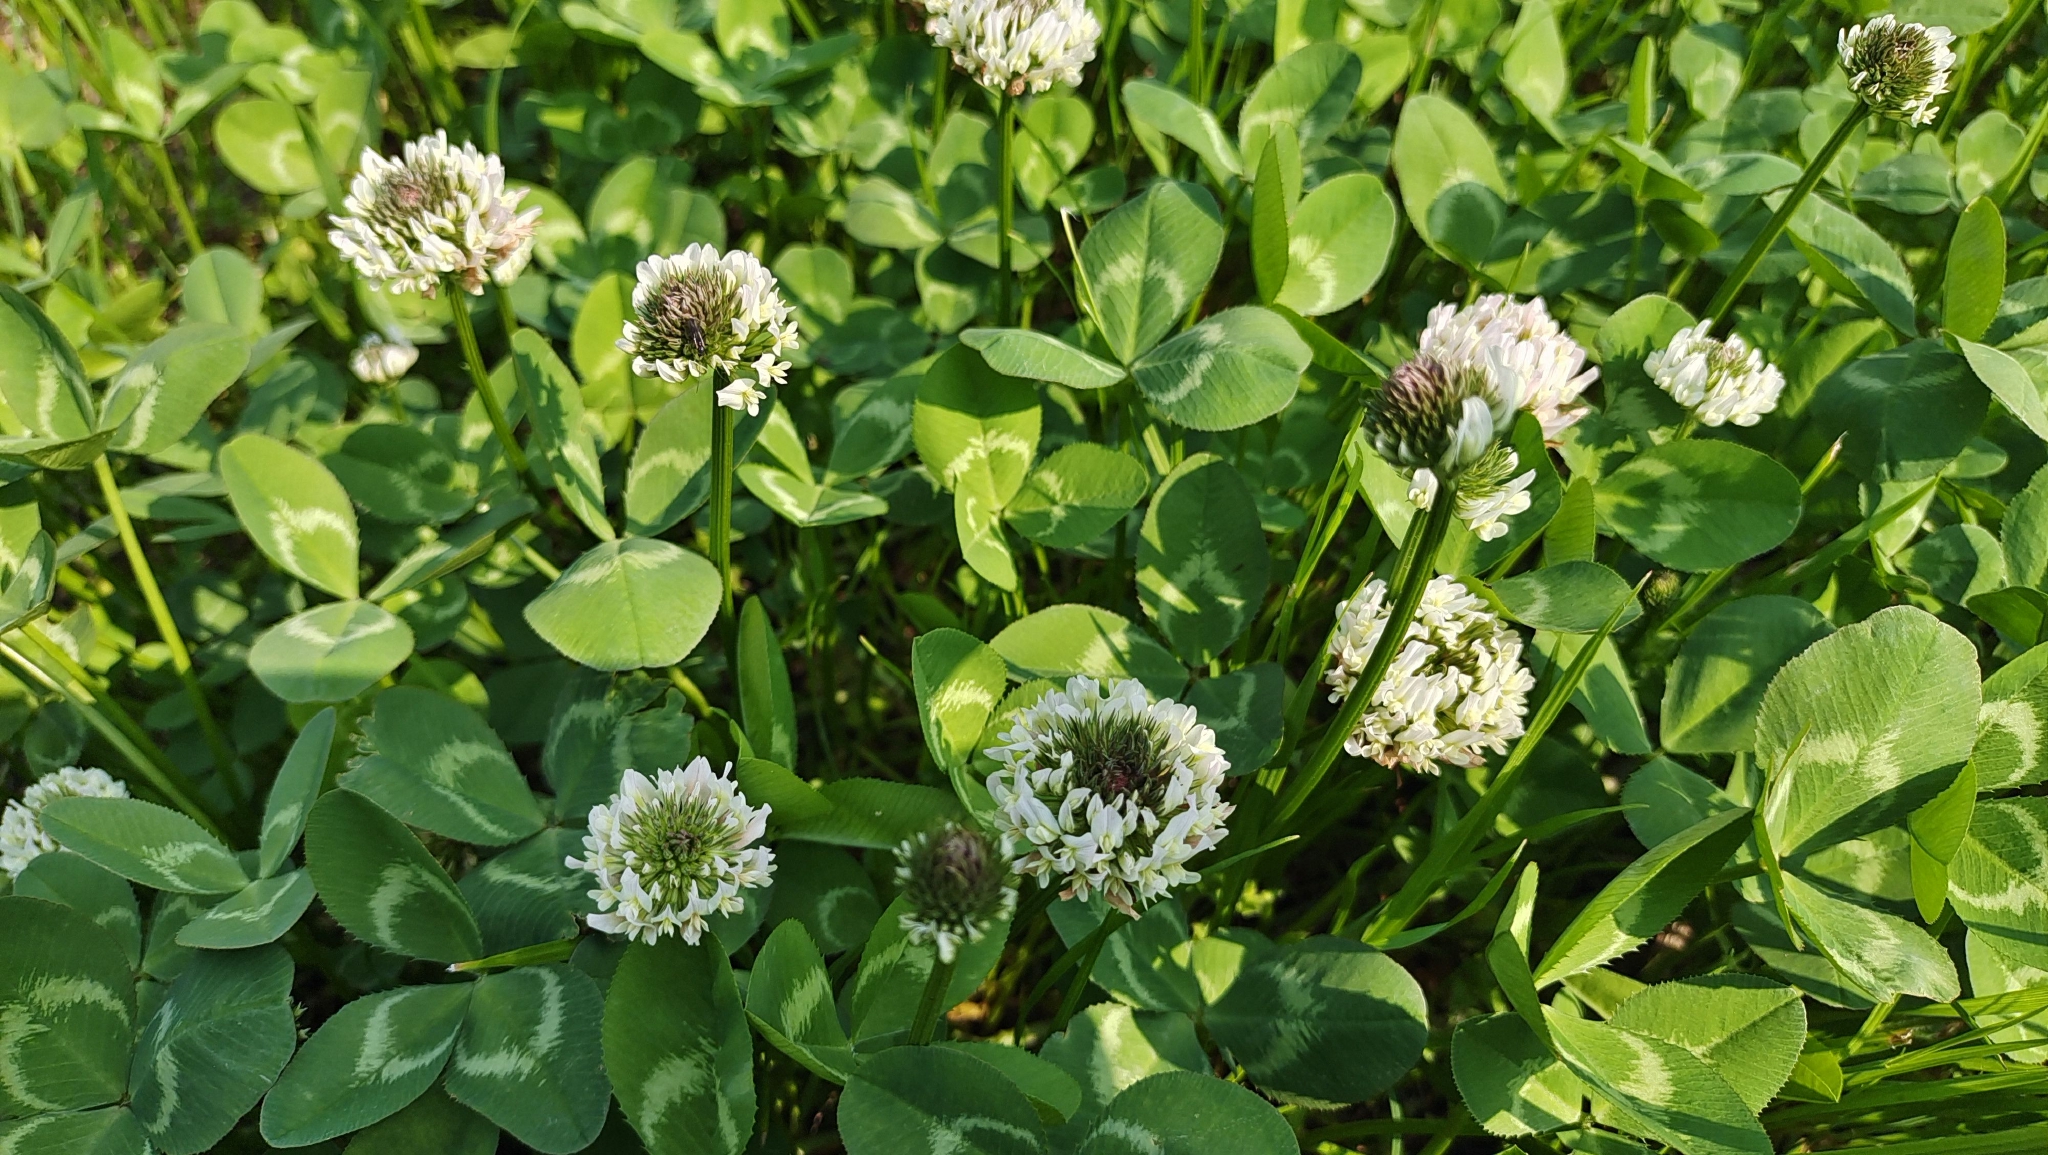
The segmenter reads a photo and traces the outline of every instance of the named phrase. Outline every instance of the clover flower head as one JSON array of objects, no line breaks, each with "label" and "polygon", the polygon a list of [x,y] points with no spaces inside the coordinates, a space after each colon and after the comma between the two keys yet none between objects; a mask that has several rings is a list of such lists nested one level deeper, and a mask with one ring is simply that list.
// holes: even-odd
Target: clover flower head
[{"label": "clover flower head", "polygon": [[1589,411],[1577,399],[1598,376],[1598,368],[1586,368],[1587,351],[1559,327],[1541,298],[1519,301],[1507,294],[1488,294],[1463,309],[1447,302],[1432,309],[1418,343],[1419,352],[1454,370],[1477,367],[1496,357],[1523,382],[1519,405],[1537,417],[1547,440],[1554,440]]},{"label": "clover flower head", "polygon": [[660,770],[653,779],[631,769],[624,774],[618,794],[590,811],[583,858],[568,858],[565,865],[593,873],[598,887],[588,892],[600,910],[587,919],[593,929],[651,943],[672,932],[695,945],[704,933],[707,916],[738,913],[744,906],[741,890],[769,885],[774,870],[773,851],[755,844],[763,837],[770,806],[750,807],[728,772],[714,772],[707,759],[700,756],[683,769]]},{"label": "clover flower head", "polygon": [[1025,91],[1044,92],[1057,83],[1071,87],[1081,84],[1083,66],[1093,59],[1103,29],[1084,0],[925,0],[929,32],[937,46],[950,50],[955,64],[975,77],[986,88],[1021,96]]},{"label": "clover flower head", "polygon": [[126,785],[100,769],[66,766],[26,786],[21,799],[8,801],[0,815],[0,869],[10,877],[18,877],[38,855],[58,849],[58,844],[42,829],[39,814],[49,802],[62,797],[126,798],[130,796]]},{"label": "clover flower head", "polygon": [[366,147],[340,215],[333,215],[329,240],[373,288],[435,296],[444,278],[456,278],[468,294],[481,295],[487,282],[510,286],[530,260],[540,209],[517,210],[525,190],[507,190],[501,160],[466,143],[459,148],[450,145],[444,131],[406,143],[401,159],[387,158]]},{"label": "clover flower head", "polygon": [[[1497,445],[1457,480],[1456,513],[1481,541],[1493,541],[1509,531],[1505,520],[1530,509],[1531,499],[1528,490],[1535,478],[1534,469],[1515,475],[1520,460],[1517,451],[1502,445]],[[1417,469],[1412,479],[1409,497],[1417,508],[1426,510],[1433,506],[1440,485],[1431,469]]]},{"label": "clover flower head", "polygon": [[419,354],[417,347],[401,336],[386,337],[374,332],[365,336],[350,356],[350,370],[361,381],[371,384],[384,384],[399,380],[416,364]]},{"label": "clover flower head", "polygon": [[774,274],[744,249],[721,253],[709,244],[693,244],[680,254],[650,257],[639,264],[633,299],[634,318],[626,322],[616,347],[631,355],[635,374],[683,384],[711,371],[726,374],[730,382],[717,393],[719,404],[755,413],[769,386],[784,380],[790,364],[780,356],[797,345],[797,328]]},{"label": "clover flower head", "polygon": [[1703,322],[1677,332],[1665,347],[1647,356],[1643,368],[1660,388],[1692,412],[1701,424],[1752,426],[1776,407],[1786,383],[1782,371],[1765,360],[1761,353],[1735,334],[1721,340],[1711,336],[1711,322]]},{"label": "clover flower head", "polygon": [[1374,449],[1394,466],[1428,470],[1453,479],[1478,462],[1511,427],[1522,383],[1495,350],[1476,364],[1457,368],[1424,354],[1398,365],[1368,401],[1367,427]]},{"label": "clover flower head", "polygon": [[1865,23],[1838,32],[1838,52],[1852,91],[1875,112],[1916,125],[1927,125],[1936,119],[1934,100],[1949,89],[1950,73],[1958,59],[1950,47],[1956,36],[1946,27],[1899,21],[1889,12]]},{"label": "clover flower head", "polygon": [[993,924],[1013,914],[1017,896],[1011,873],[998,845],[977,827],[955,822],[914,836],[897,846],[897,877],[908,907],[899,918],[912,943],[934,945],[941,963],[953,963],[962,944],[980,942]]},{"label": "clover flower head", "polygon": [[[1436,774],[1440,763],[1463,767],[1480,765],[1487,751],[1498,753],[1523,733],[1523,719],[1534,680],[1521,661],[1521,639],[1455,578],[1440,576],[1430,581],[1399,650],[1344,749],[1353,755]],[[1351,693],[1390,617],[1386,582],[1374,578],[1340,607],[1338,628],[1330,643],[1330,701],[1341,701]]]},{"label": "clover flower head", "polygon": [[1192,707],[1153,697],[1135,680],[1100,681],[1079,675],[1021,710],[988,753],[1000,766],[986,781],[998,808],[997,825],[1014,870],[1047,886],[1059,885],[1062,897],[1085,900],[1098,892],[1112,906],[1130,915],[1199,876],[1185,866],[1189,858],[1222,842],[1232,807],[1219,794],[1229,767],[1211,729],[1201,723]]}]

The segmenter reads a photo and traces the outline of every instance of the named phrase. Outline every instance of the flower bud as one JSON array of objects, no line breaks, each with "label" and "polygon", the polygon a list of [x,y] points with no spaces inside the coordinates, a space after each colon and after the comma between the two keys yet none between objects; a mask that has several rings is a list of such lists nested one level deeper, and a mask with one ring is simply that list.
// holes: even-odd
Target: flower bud
[{"label": "flower bud", "polygon": [[416,364],[419,354],[417,347],[403,337],[386,338],[376,332],[365,335],[350,357],[350,370],[360,380],[369,384],[385,384],[399,380]]},{"label": "flower bud", "polygon": [[1511,426],[1518,390],[1511,374],[1496,371],[1499,361],[1485,367],[1453,369],[1424,354],[1398,366],[1370,400],[1367,421],[1374,449],[1392,464],[1409,469],[1428,468],[1444,478],[1455,478],[1478,461]]},{"label": "flower bud", "polygon": [[1838,51],[1852,91],[1875,112],[1916,125],[1931,124],[1936,118],[1934,100],[1948,90],[1950,73],[1957,59],[1950,47],[1956,37],[1947,27],[1900,22],[1889,13],[1838,33]]},{"label": "flower bud", "polygon": [[934,945],[941,962],[953,963],[961,943],[979,942],[993,925],[1013,913],[1016,897],[1012,876],[995,841],[974,826],[956,823],[918,834],[899,845],[897,875],[908,908],[900,919],[912,942]]}]

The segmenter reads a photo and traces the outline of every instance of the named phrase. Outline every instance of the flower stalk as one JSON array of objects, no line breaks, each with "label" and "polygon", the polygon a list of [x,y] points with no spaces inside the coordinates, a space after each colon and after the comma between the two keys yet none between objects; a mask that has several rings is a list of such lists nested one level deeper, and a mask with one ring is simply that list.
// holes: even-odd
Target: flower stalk
[{"label": "flower stalk", "polygon": [[1093,970],[1108,939],[1125,924],[1133,921],[1126,913],[1112,909],[1106,912],[1102,920],[1083,944],[1083,952],[1069,986],[1056,1013],[1052,1027],[1053,1032],[1064,1031],[1079,1008],[1089,985]]},{"label": "flower stalk", "polygon": [[72,686],[51,676],[43,667],[5,643],[0,641],[0,655],[35,682],[65,698],[112,747],[121,753],[144,779],[166,799],[210,833],[223,837],[223,827],[191,787],[168,763],[160,765],[121,727],[114,723],[100,705],[113,706],[111,699],[95,699],[88,686]]},{"label": "flower stalk", "polygon": [[[721,612],[727,622],[736,622],[734,586],[731,574],[731,527],[732,523],[735,410],[719,403],[714,395],[712,403],[712,428],[710,472],[712,488],[708,528],[711,559],[717,571],[721,594]],[[714,391],[722,387],[723,373],[717,373],[713,377]]]},{"label": "flower stalk", "polygon": [[176,766],[116,700],[106,694],[106,688],[100,679],[94,677],[36,623],[32,621],[23,623],[19,629],[58,669],[97,700],[97,704],[103,707],[109,721],[127,737],[150,761],[167,774],[176,773]]},{"label": "flower stalk", "polygon": [[177,176],[164,145],[158,141],[149,141],[145,147],[170,197],[174,211],[188,247],[189,257],[196,258],[204,251],[205,245],[183,187]]},{"label": "flower stalk", "polygon": [[[1587,674],[1603,646],[1642,587],[1641,582],[1629,597],[1620,599],[1600,629],[1586,639],[1568,668],[1548,686],[1544,697],[1514,748],[1474,805],[1447,834],[1434,840],[1423,861],[1374,917],[1366,923],[1359,937],[1368,944],[1384,947],[1413,921],[1444,881],[1463,868],[1465,859],[1494,828],[1495,820],[1507,804],[1539,743]],[[1560,668],[1553,662],[1552,673]]]},{"label": "flower stalk", "polygon": [[1014,323],[1014,285],[1012,243],[1015,189],[1014,148],[1015,126],[1014,97],[1005,89],[999,98],[1000,154],[999,160],[998,243],[999,325],[1008,326]]},{"label": "flower stalk", "polygon": [[1332,767],[1372,701],[1414,617],[1424,591],[1435,570],[1435,558],[1455,514],[1455,496],[1440,490],[1427,512],[1411,521],[1393,583],[1397,591],[1388,622],[1336,718],[1332,720],[1299,776],[1288,783],[1269,826],[1269,831],[1292,819]]},{"label": "flower stalk", "polygon": [[509,464],[537,505],[546,508],[545,491],[532,471],[530,462],[518,442],[501,403],[491,386],[472,320],[461,294],[450,291],[449,301],[458,337],[474,389],[488,416],[495,436]]},{"label": "flower stalk", "polygon": [[1771,247],[1784,232],[1798,207],[1817,185],[1856,130],[1865,122],[1866,112],[1860,106],[1849,113],[1807,165],[1796,183],[1717,291],[1705,311],[1709,330],[1720,328],[1732,310],[1735,299]]},{"label": "flower stalk", "polygon": [[105,455],[94,460],[94,471],[132,570],[161,639],[170,652],[172,665],[190,700],[222,782],[237,806],[244,800],[241,786],[234,774],[234,754],[211,711],[210,704],[193,669],[190,652],[173,617],[137,535]]},{"label": "flower stalk", "polygon": [[945,995],[957,968],[957,958],[950,961],[934,957],[932,968],[925,983],[911,1026],[908,1042],[913,1045],[928,1045],[933,1041],[938,1023],[944,1010]]}]

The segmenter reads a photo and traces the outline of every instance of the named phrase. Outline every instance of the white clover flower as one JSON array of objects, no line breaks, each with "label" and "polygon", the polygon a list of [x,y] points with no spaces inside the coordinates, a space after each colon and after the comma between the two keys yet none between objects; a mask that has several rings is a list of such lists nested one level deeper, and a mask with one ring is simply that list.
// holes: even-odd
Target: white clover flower
[{"label": "white clover flower", "polygon": [[444,277],[456,277],[468,294],[482,294],[487,281],[509,286],[525,267],[531,255],[540,209],[516,210],[525,190],[506,190],[502,163],[496,155],[482,154],[471,143],[452,148],[443,131],[405,144],[402,159],[389,159],[366,147],[344,205],[345,215],[334,215],[329,239],[373,288],[435,296]]},{"label": "white clover flower", "polygon": [[740,377],[717,391],[715,397],[718,405],[735,410],[744,410],[749,417],[758,415],[760,403],[769,396],[757,381]]},{"label": "white clover flower", "polygon": [[1017,713],[1011,727],[987,753],[1002,767],[986,781],[998,808],[997,824],[1013,869],[1048,886],[1059,885],[1062,897],[1083,899],[1099,892],[1112,906],[1130,915],[1199,876],[1184,865],[1195,855],[1222,842],[1233,806],[1220,799],[1229,763],[1192,707],[1152,698],[1140,683],[1126,679],[1104,684],[1079,675]]},{"label": "white clover flower", "polygon": [[[1457,480],[1456,513],[1481,541],[1492,541],[1508,533],[1507,519],[1526,511],[1532,505],[1528,490],[1535,478],[1534,469],[1512,476],[1519,465],[1518,453],[1504,446],[1497,446]],[[1432,470],[1417,469],[1412,479],[1409,498],[1418,509],[1427,510],[1433,506],[1440,484]]]},{"label": "white clover flower", "polygon": [[[616,347],[631,355],[635,374],[681,384],[712,371],[731,378],[717,393],[719,404],[755,413],[769,386],[784,380],[790,366],[780,355],[797,345],[797,328],[773,274],[744,249],[722,253],[708,244],[694,244],[678,255],[649,257],[639,264],[633,297],[634,319],[625,323]],[[744,369],[754,373],[751,380],[740,375]]]},{"label": "white clover flower", "polygon": [[1585,368],[1587,352],[1551,318],[1541,297],[1521,303],[1507,294],[1488,294],[1464,309],[1445,302],[1432,309],[1418,342],[1419,352],[1454,371],[1485,366],[1490,348],[1522,382],[1520,406],[1536,416],[1547,440],[1554,440],[1589,411],[1576,400],[1598,376],[1598,368]]},{"label": "white clover flower", "polygon": [[1899,22],[1889,13],[1838,33],[1838,52],[1852,91],[1876,112],[1915,125],[1932,124],[1936,118],[1934,100],[1949,89],[1950,73],[1958,59],[1950,47],[1955,38],[1948,27]]},{"label": "white clover flower", "polygon": [[763,387],[773,384],[782,384],[786,379],[790,366],[788,362],[779,361],[773,353],[764,353],[752,363],[752,368],[758,380]]},{"label": "white clover flower", "polygon": [[1522,382],[1497,349],[1488,348],[1474,365],[1454,369],[1425,354],[1398,365],[1368,400],[1367,429],[1376,452],[1395,466],[1428,470],[1455,478],[1484,458],[1498,439],[1508,433],[1521,396]]},{"label": "white clover flower", "polygon": [[21,799],[8,801],[0,815],[0,869],[10,877],[18,877],[35,857],[60,848],[43,830],[39,818],[42,809],[50,802],[61,797],[125,798],[130,796],[126,785],[100,769],[66,766],[26,786]]},{"label": "white clover flower", "polygon": [[951,51],[954,62],[986,88],[1021,96],[1025,91],[1044,92],[1057,83],[1071,87],[1081,84],[1083,66],[1093,59],[1103,29],[1084,0],[924,0],[930,19],[927,29],[937,45]]},{"label": "white clover flower", "polygon": [[[1442,763],[1463,767],[1479,765],[1489,750],[1498,753],[1522,733],[1527,694],[1535,682],[1520,660],[1521,638],[1491,613],[1483,602],[1452,577],[1438,576],[1429,583],[1400,649],[1344,748],[1353,755],[1435,774]],[[1331,664],[1326,677],[1333,702],[1343,700],[1353,689],[1390,617],[1386,583],[1374,578],[1339,609],[1339,627],[1330,643]]]},{"label": "white clover flower", "polygon": [[1775,408],[1786,383],[1783,374],[1738,335],[1719,340],[1711,336],[1712,322],[1702,322],[1675,334],[1666,346],[1645,359],[1644,368],[1658,386],[1693,413],[1701,424],[1752,426]]},{"label": "white clover flower", "polygon": [[1014,914],[1017,896],[1012,877],[994,842],[977,827],[955,823],[908,838],[896,850],[898,864],[896,872],[907,906],[899,921],[912,943],[934,945],[940,962],[953,963],[961,944],[979,942],[996,922]]},{"label": "white clover flower", "polygon": [[400,335],[387,339],[376,332],[365,335],[350,357],[350,370],[359,380],[372,384],[384,384],[399,380],[416,364],[419,354],[418,348]]},{"label": "white clover flower", "polygon": [[706,758],[698,757],[685,769],[661,770],[653,780],[630,769],[610,802],[590,809],[584,858],[566,858],[566,865],[595,874],[598,885],[589,894],[601,911],[587,918],[593,929],[651,943],[672,932],[694,945],[701,939],[709,915],[738,913],[745,906],[740,890],[769,885],[774,867],[772,850],[754,844],[763,836],[770,806],[750,807],[727,773],[715,773]]}]

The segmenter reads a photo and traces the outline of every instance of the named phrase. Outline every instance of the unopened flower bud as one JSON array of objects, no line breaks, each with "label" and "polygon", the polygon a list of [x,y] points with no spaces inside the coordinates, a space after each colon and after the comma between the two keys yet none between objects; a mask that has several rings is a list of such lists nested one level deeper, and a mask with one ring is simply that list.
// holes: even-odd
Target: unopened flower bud
[{"label": "unopened flower bud", "polygon": [[419,354],[417,347],[403,337],[386,338],[375,332],[365,336],[350,356],[350,369],[358,379],[368,384],[384,384],[399,380],[416,364]]},{"label": "unopened flower bud", "polygon": [[1410,469],[1428,468],[1444,478],[1455,478],[1478,462],[1511,425],[1519,391],[1516,380],[1497,365],[1454,369],[1424,354],[1398,366],[1370,400],[1367,422],[1374,449],[1391,464]]},{"label": "unopened flower bud", "polygon": [[1956,37],[1947,27],[1900,22],[1890,13],[1838,33],[1838,50],[1851,90],[1875,112],[1916,125],[1930,124],[1936,119],[1934,100],[1948,90],[1950,73],[1957,59],[1950,47]]},{"label": "unopened flower bud", "polygon": [[908,908],[900,918],[911,942],[934,945],[941,962],[953,963],[961,944],[979,942],[994,924],[1013,913],[1017,896],[1012,875],[997,843],[975,826],[954,823],[915,835],[897,847],[897,875]]}]

